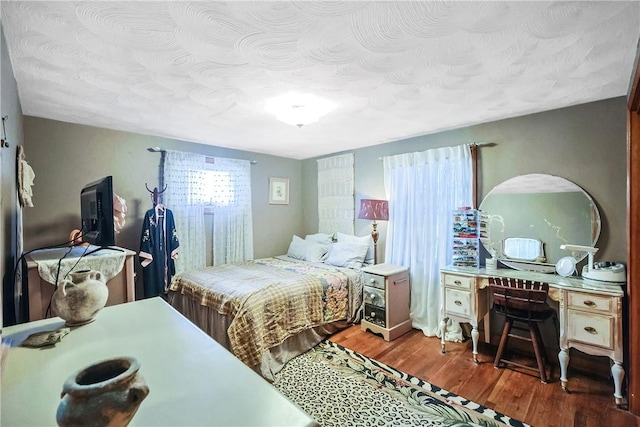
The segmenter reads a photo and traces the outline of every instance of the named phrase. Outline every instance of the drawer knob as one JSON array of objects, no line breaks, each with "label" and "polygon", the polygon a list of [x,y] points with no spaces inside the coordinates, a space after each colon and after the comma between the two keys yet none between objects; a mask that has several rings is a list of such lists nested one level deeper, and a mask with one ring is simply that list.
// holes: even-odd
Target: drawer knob
[{"label": "drawer knob", "polygon": [[459,300],[455,300],[454,303],[455,305],[460,306],[462,305],[462,302]]},{"label": "drawer knob", "polygon": [[377,299],[376,298],[376,294],[372,293],[370,295],[370,299],[373,300]]},{"label": "drawer knob", "polygon": [[376,283],[376,279],[372,278],[370,279],[370,283],[375,284]]},{"label": "drawer knob", "polygon": [[462,284],[463,283],[459,280],[455,280],[454,283],[456,285],[461,286]]},{"label": "drawer knob", "polygon": [[585,306],[592,307],[596,305],[596,303],[590,300],[587,300],[583,302]]},{"label": "drawer knob", "polygon": [[370,316],[371,318],[375,318],[376,314],[375,312],[371,312]]},{"label": "drawer knob", "polygon": [[588,326],[587,326],[583,328],[585,331],[591,334],[597,334],[597,330],[595,328]]}]

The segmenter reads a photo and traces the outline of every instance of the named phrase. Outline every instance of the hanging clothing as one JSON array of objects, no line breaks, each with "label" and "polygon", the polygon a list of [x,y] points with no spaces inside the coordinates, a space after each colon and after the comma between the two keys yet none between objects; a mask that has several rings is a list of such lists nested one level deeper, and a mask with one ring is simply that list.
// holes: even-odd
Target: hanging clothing
[{"label": "hanging clothing", "polygon": [[33,195],[32,187],[34,184],[35,174],[31,166],[27,163],[25,154],[22,146],[18,146],[17,149],[18,154],[17,157],[17,166],[18,188],[18,197],[21,207],[34,207],[32,199]]},{"label": "hanging clothing", "polygon": [[169,209],[165,208],[161,203],[146,212],[143,223],[139,256],[143,269],[144,297],[147,298],[166,294],[172,278],[175,273],[175,266],[174,261],[178,255],[179,242],[177,236],[173,214]]}]

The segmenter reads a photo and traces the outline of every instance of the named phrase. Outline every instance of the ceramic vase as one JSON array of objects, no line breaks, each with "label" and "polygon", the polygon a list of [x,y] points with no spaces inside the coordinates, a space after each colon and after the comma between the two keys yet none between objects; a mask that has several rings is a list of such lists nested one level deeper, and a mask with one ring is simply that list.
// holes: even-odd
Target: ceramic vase
[{"label": "ceramic vase", "polygon": [[89,323],[95,320],[96,315],[106,304],[108,297],[108,288],[106,285],[106,278],[101,272],[94,270],[84,270],[76,272],[69,273],[70,278],[60,281],[53,295],[51,303],[53,314],[65,320],[67,326],[77,326]]},{"label": "ceramic vase", "polygon": [[139,360],[133,357],[120,357],[102,361],[91,365],[71,375],[64,383],[60,402],[57,410],[56,419],[59,426],[66,427],[93,426],[97,427],[110,426],[127,426],[143,401],[149,393],[149,389],[143,377],[139,374],[140,364]]}]

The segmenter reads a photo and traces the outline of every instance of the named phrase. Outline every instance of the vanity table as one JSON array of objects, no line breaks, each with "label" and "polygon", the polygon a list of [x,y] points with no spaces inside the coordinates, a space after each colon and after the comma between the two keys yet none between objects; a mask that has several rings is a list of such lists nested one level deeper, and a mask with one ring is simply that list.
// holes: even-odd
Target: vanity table
[{"label": "vanity table", "polygon": [[567,371],[569,363],[569,348],[574,348],[591,355],[606,356],[612,360],[611,372],[614,382],[614,395],[617,406],[625,403],[621,390],[624,375],[623,357],[622,300],[625,293],[620,285],[603,284],[575,278],[537,272],[506,269],[487,270],[483,268],[446,267],[440,270],[441,278],[442,300],[440,328],[442,352],[445,352],[445,338],[447,319],[470,323],[472,327],[473,357],[477,363],[478,322],[484,319],[485,342],[489,341],[490,328],[489,319],[490,302],[489,287],[489,277],[507,277],[549,283],[549,297],[559,303],[560,336],[559,341],[560,351],[558,355],[561,373],[560,378],[563,389],[568,392],[568,384]]}]

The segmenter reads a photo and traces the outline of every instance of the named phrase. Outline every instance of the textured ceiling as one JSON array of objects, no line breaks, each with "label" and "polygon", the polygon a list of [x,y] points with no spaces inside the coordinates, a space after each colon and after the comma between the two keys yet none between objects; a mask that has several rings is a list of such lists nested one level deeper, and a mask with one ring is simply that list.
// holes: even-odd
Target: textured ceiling
[{"label": "textured ceiling", "polygon": [[[24,114],[39,117],[302,159],[444,130],[624,95],[627,93],[640,31],[640,2],[528,2],[472,1],[371,2],[355,1],[244,2],[52,1],[3,1],[1,17]],[[318,122],[299,128],[281,123],[265,110],[266,99],[292,91],[312,93],[334,102],[338,107]]]}]

